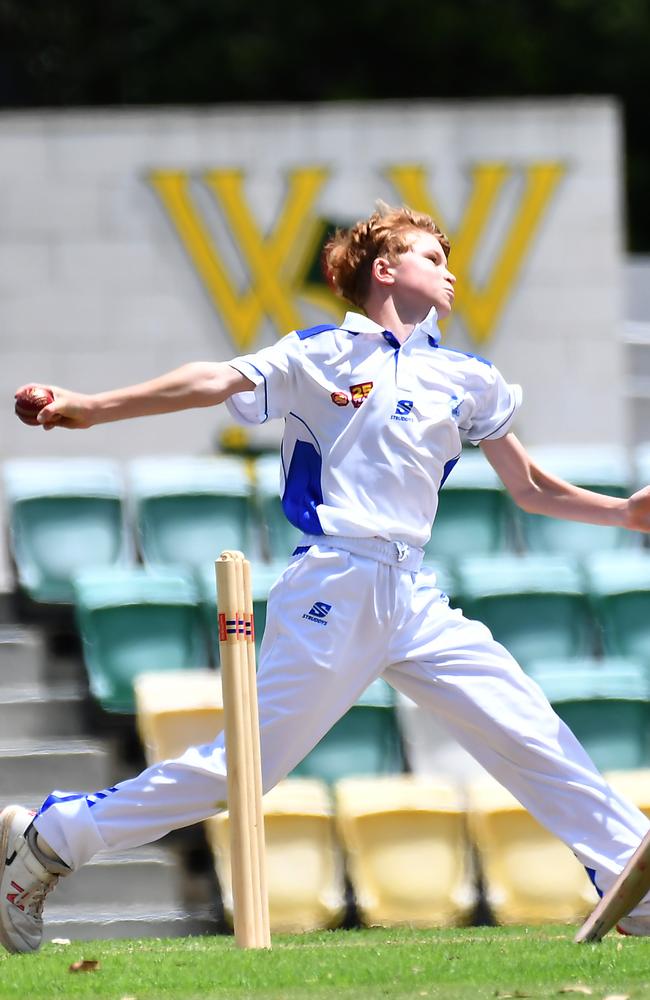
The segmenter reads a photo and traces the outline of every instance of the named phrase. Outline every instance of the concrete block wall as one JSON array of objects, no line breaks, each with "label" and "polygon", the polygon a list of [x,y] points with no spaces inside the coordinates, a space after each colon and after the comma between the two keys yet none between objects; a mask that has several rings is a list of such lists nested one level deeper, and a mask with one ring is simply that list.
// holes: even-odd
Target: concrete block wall
[{"label": "concrete block wall", "polygon": [[[5,113],[0,115],[0,358],[0,461],[15,456],[92,454],[126,459],[148,453],[211,451],[229,420],[223,408],[104,426],[85,432],[46,434],[19,424],[12,415],[13,390],[25,381],[41,381],[92,392],[145,379],[193,359],[226,360],[243,351],[211,297],[149,180],[153,170],[185,171],[197,210],[227,268],[234,295],[260,292],[243,247],[222,205],[206,191],[205,171],[241,171],[245,201],[237,209],[240,225],[249,218],[264,239],[273,232],[286,204],[292,171],[319,170],[325,179],[305,217],[344,222],[368,213],[379,196],[392,203],[409,200],[394,171],[422,172],[423,197],[441,213],[457,247],[452,269],[469,253],[466,274],[479,296],[494,289],[494,264],[523,210],[526,185],[539,165],[554,164],[562,175],[535,223],[528,218],[525,244],[507,281],[507,296],[485,339],[479,342],[458,296],[458,312],[444,331],[447,344],[490,357],[511,381],[523,384],[525,404],[516,427],[530,445],[556,441],[619,442],[627,437],[619,325],[622,318],[621,115],[612,100],[566,98],[550,101],[427,103],[117,111]],[[507,178],[492,198],[480,238],[462,231],[479,173],[498,165]],[[321,312],[300,286],[286,291],[304,324],[333,318],[332,306]],[[251,348],[263,347],[287,331],[262,314]],[[259,431],[264,441],[277,444],[282,426],[277,422]]]}]

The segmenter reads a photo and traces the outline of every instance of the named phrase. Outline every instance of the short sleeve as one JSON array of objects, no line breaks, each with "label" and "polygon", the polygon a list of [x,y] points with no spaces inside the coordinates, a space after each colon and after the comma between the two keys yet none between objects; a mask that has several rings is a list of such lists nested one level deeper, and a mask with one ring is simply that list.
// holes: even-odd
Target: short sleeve
[{"label": "short sleeve", "polygon": [[467,387],[460,413],[459,428],[470,443],[477,445],[482,441],[502,437],[508,432],[522,400],[522,391],[520,385],[508,383],[494,366],[476,359],[474,363],[474,370],[468,373]]},{"label": "short sleeve", "polygon": [[295,367],[299,359],[300,341],[296,334],[288,334],[276,343],[253,354],[237,357],[228,363],[255,384],[255,389],[235,394],[225,402],[230,413],[238,422],[246,424],[261,424],[267,420],[286,416],[290,408],[290,401],[295,380]]}]

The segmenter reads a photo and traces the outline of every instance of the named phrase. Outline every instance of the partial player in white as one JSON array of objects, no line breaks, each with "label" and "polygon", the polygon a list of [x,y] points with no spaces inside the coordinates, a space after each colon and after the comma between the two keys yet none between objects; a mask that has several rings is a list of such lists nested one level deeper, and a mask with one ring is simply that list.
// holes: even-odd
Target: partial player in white
[{"label": "partial player in white", "polygon": [[[571,847],[602,892],[611,886],[650,826],[639,810],[611,789],[537,687],[483,625],[450,608],[432,573],[421,568],[440,488],[458,460],[464,440],[480,446],[516,503],[526,511],[643,531],[650,531],[650,487],[624,500],[582,490],[552,476],[535,465],[510,428],[522,396],[488,361],[442,347],[437,322],[452,309],[456,281],[449,267],[449,242],[429,217],[405,208],[382,208],[347,231],[337,233],[326,249],[326,266],[332,285],[357,308],[340,323],[291,332],[271,347],[227,363],[192,363],[146,383],[90,396],[51,386],[55,400],[40,411],[38,421],[45,429],[90,427],[103,422],[227,403],[237,419],[252,423],[283,417],[283,503],[288,519],[303,531],[303,540],[270,595],[258,680],[264,787],[268,789],[285,776],[379,675],[436,715],[454,736],[545,825]],[[223,742],[219,739],[93,795],[53,792],[34,816],[13,806],[2,813],[0,939],[10,951],[29,951],[39,947],[43,898],[59,876],[80,866],[100,850],[133,848],[209,816],[227,793]],[[650,900],[645,898],[621,926],[637,934],[650,932]]]}]

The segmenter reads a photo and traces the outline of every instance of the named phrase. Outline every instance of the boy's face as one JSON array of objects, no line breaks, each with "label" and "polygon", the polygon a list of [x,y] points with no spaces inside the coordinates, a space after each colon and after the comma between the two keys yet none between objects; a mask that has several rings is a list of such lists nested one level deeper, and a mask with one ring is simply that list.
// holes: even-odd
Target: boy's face
[{"label": "boy's face", "polygon": [[448,270],[446,255],[440,243],[436,237],[424,231],[415,231],[409,239],[410,248],[399,256],[393,267],[394,285],[394,298],[413,311],[427,313],[431,306],[435,307],[439,318],[444,319],[451,311],[454,299],[455,276]]}]

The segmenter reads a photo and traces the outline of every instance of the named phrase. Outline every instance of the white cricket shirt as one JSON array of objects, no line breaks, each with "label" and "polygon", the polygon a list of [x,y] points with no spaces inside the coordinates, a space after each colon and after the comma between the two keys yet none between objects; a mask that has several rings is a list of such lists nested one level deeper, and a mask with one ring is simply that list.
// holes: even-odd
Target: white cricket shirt
[{"label": "white cricket shirt", "polygon": [[261,423],[272,418],[285,418],[281,453],[282,473],[281,494],[284,511],[290,522],[307,534],[381,538],[422,547],[428,540],[437,509],[439,489],[461,455],[461,434],[472,443],[505,435],[521,400],[521,387],[507,384],[495,367],[481,358],[441,347],[434,308],[402,346],[393,335],[363,315],[348,312],[340,327],[322,325],[291,333],[257,353],[236,358],[229,363],[255,384],[255,390],[236,394],[226,402],[231,414],[242,423]]}]

